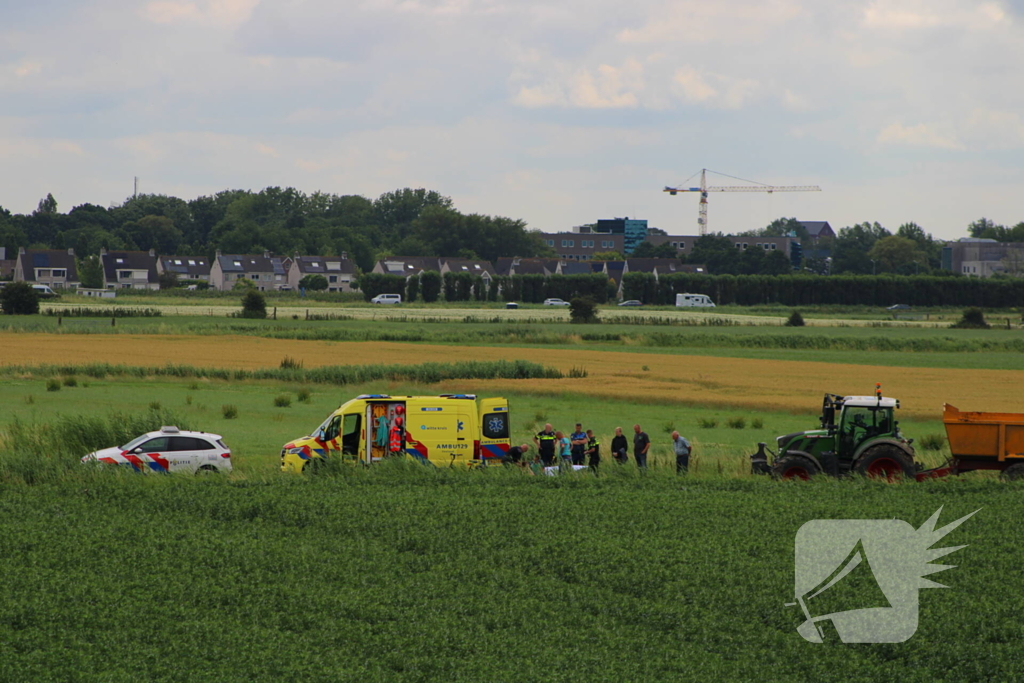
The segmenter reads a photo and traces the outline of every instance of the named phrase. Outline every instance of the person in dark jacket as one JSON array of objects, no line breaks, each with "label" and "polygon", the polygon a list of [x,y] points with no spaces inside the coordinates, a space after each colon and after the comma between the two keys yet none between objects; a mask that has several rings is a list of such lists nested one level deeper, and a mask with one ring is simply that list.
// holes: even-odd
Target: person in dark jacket
[{"label": "person in dark jacket", "polygon": [[638,468],[645,471],[647,467],[647,457],[650,446],[650,439],[647,433],[643,431],[639,424],[634,424],[634,456]]},{"label": "person in dark jacket", "polygon": [[528,444],[521,444],[523,445],[510,447],[502,458],[502,463],[506,465],[516,465],[522,468],[525,468],[527,464],[524,458],[525,455],[530,448]]},{"label": "person in dark jacket", "polygon": [[627,438],[623,435],[621,427],[616,427],[614,436],[611,443],[611,454],[615,461],[622,465],[628,462],[628,443]]},{"label": "person in dark jacket", "polygon": [[596,474],[600,461],[600,442],[595,436],[592,430],[587,429],[586,433],[587,439],[586,454],[589,458],[589,468]]},{"label": "person in dark jacket", "polygon": [[538,447],[539,455],[544,466],[546,467],[554,464],[556,453],[556,436],[552,426],[549,422],[543,430],[536,435],[533,440]]}]

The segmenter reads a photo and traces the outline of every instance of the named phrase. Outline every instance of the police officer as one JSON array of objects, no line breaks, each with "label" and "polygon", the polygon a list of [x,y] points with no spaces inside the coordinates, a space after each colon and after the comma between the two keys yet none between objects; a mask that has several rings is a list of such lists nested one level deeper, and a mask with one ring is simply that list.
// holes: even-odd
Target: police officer
[{"label": "police officer", "polygon": [[573,465],[585,465],[585,456],[588,445],[588,434],[583,432],[581,423],[576,423],[575,430],[569,437],[571,444],[571,456]]},{"label": "police officer", "polygon": [[589,457],[589,466],[592,471],[596,473],[600,462],[600,443],[594,434],[593,431],[588,429],[586,433],[587,438],[586,453]]},{"label": "police officer", "polygon": [[547,422],[543,431],[539,432],[533,439],[538,448],[539,455],[541,459],[543,466],[548,467],[553,465],[555,460],[555,454],[556,436],[551,424]]}]

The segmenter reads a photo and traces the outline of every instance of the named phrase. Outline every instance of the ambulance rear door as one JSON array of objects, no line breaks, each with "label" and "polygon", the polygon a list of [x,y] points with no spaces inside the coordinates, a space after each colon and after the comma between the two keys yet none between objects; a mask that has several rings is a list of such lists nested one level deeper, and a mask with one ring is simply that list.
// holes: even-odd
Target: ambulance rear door
[{"label": "ambulance rear door", "polygon": [[499,463],[511,445],[510,436],[510,418],[508,400],[503,398],[489,398],[480,400],[480,422],[479,426],[480,456],[484,463]]}]

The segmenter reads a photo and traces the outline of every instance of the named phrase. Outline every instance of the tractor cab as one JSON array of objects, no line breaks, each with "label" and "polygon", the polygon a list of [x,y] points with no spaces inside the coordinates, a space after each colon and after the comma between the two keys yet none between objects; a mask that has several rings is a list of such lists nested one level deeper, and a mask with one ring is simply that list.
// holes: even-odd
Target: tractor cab
[{"label": "tractor cab", "polygon": [[838,424],[835,428],[837,433],[836,446],[837,455],[841,458],[850,458],[856,453],[861,445],[867,441],[881,437],[895,438],[897,429],[893,411],[900,406],[897,399],[876,396],[851,396],[843,398]]}]

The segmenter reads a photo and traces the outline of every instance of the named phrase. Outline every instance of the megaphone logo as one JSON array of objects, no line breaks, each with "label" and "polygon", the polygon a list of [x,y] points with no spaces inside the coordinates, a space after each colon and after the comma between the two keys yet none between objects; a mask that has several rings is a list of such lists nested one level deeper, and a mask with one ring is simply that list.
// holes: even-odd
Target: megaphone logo
[{"label": "megaphone logo", "polygon": [[805,619],[796,629],[804,639],[816,643],[839,639],[844,643],[903,643],[915,634],[918,626],[919,589],[947,587],[922,577],[956,566],[929,564],[934,560],[965,547],[930,548],[937,542],[977,512],[973,512],[936,530],[935,526],[941,512],[941,507],[917,530],[903,520],[811,520],[797,531],[795,550],[795,602],[786,606],[799,606]]}]

